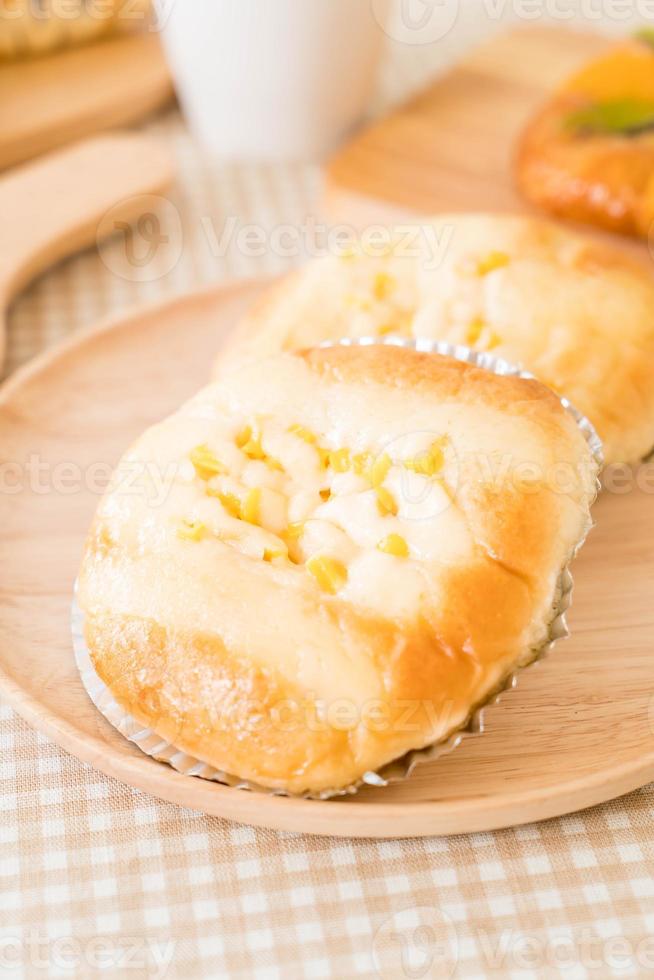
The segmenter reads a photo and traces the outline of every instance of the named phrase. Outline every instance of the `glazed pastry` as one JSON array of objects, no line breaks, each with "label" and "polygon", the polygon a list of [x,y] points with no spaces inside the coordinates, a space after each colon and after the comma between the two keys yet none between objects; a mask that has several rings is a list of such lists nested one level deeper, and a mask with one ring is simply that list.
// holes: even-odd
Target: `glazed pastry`
[{"label": "glazed pastry", "polygon": [[563,570],[588,530],[597,469],[581,431],[556,397],[538,382],[497,375],[451,359],[378,345],[284,354],[251,364],[203,390],[176,414],[147,432],[123,459],[92,526],[78,584],[87,644],[96,670],[123,708],[185,752],[257,785],[299,794],[347,788],[409,750],[437,742],[465,724],[472,711],[548,641]]},{"label": "glazed pastry", "polygon": [[[648,271],[618,251],[572,233],[549,222],[509,215],[453,214],[433,219],[438,239],[448,244],[438,261],[431,255],[370,260],[366,254],[320,259],[275,286],[234,334],[218,358],[216,369],[220,376],[261,353],[312,345],[326,339],[362,334],[424,337],[464,344],[520,364],[570,401],[592,421],[604,443],[606,463],[638,461],[654,449],[654,281]],[[371,306],[365,321],[339,301],[342,293],[350,290],[356,275],[358,304]],[[374,297],[379,276],[383,278],[385,293],[383,318]],[[395,294],[400,315],[393,320]]]},{"label": "glazed pastry", "polygon": [[517,180],[522,191],[529,200],[541,207],[563,217],[598,225],[610,230],[647,238],[654,218],[654,32],[645,31],[638,37],[619,45],[589,64],[563,86],[528,125],[521,138],[517,159]]}]

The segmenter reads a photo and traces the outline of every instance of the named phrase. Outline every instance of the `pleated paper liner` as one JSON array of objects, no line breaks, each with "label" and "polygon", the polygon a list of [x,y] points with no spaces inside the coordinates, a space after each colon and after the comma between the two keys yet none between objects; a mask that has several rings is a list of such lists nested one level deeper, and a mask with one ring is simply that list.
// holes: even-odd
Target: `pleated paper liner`
[{"label": "pleated paper liner", "polygon": [[[505,677],[483,702],[473,707],[466,721],[437,742],[425,748],[410,751],[376,771],[365,772],[360,780],[346,787],[325,790],[317,794],[303,793],[302,797],[325,800],[334,797],[354,794],[363,785],[380,787],[406,779],[418,763],[434,760],[456,748],[465,736],[483,732],[483,709],[498,701],[503,693],[515,687],[521,670],[545,656],[557,640],[568,635],[566,614],[571,602],[573,583],[569,565],[586,538],[589,524],[559,576],[546,642],[540,647],[526,653],[523,663]],[[93,703],[109,723],[144,753],[184,774],[217,782],[236,788],[273,795],[291,795],[282,790],[271,790],[218,769],[190,755],[135,719],[118,704],[109,689],[95,671],[84,637],[84,616],[75,598],[72,607],[72,635],[75,658],[85,688]],[[480,353],[462,345],[453,345],[440,340],[389,338],[351,338],[325,343],[320,346],[368,346],[374,344],[407,348],[451,357],[501,375],[533,379],[533,375],[506,361],[487,352]],[[601,443],[591,423],[574,408],[566,398],[560,397],[561,404],[574,419],[589,447],[598,472],[603,462]]]}]

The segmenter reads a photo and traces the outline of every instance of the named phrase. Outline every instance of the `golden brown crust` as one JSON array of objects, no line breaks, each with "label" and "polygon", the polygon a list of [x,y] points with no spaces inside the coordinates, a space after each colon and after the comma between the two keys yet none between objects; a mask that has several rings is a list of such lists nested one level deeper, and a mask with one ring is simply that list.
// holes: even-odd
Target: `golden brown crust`
[{"label": "golden brown crust", "polygon": [[302,723],[302,711],[295,717],[295,705],[302,709],[306,695],[271,669],[261,670],[246,658],[231,655],[219,637],[192,633],[173,633],[154,622],[127,616],[102,615],[86,617],[85,635],[97,673],[110,687],[117,701],[134,717],[179,748],[230,772],[247,774],[248,778],[271,786],[284,785],[280,772],[301,772],[308,765],[326,755],[342,759],[344,771],[355,774],[348,756],[348,734],[334,729],[303,731],[300,738],[290,738],[289,728]]},{"label": "golden brown crust", "polygon": [[[469,570],[451,573],[447,591],[451,598],[450,615],[444,620],[419,620],[410,630],[377,618],[356,617],[356,633],[374,643],[377,667],[385,688],[356,714],[345,689],[341,704],[334,703],[326,724],[308,693],[271,670],[256,668],[246,656],[233,657],[218,637],[167,631],[156,623],[126,616],[89,615],[85,623],[85,635],[96,671],[128,713],[180,749],[216,767],[262,785],[296,792],[355,784],[374,758],[379,767],[407,750],[427,744],[435,723],[443,723],[445,732],[456,729],[470,713],[459,706],[475,707],[472,696],[479,670],[503,659],[505,644],[519,637],[533,606],[528,587],[498,565],[490,568],[481,562]],[[340,619],[342,629],[353,629],[352,612],[337,603],[329,612]],[[515,662],[496,675],[495,687],[517,666]],[[475,651],[485,651],[486,661],[476,659]],[[527,649],[523,661],[532,659]]]},{"label": "golden brown crust", "polygon": [[329,378],[332,382],[346,384],[361,383],[419,392],[442,399],[453,399],[470,404],[484,403],[508,412],[519,403],[521,412],[538,412],[540,424],[553,421],[568,428],[568,416],[561,412],[560,399],[539,381],[515,376],[501,376],[454,358],[407,350],[400,352],[392,346],[372,345],[360,347],[339,346],[313,349],[296,352],[314,371]]},{"label": "golden brown crust", "polygon": [[[89,538],[80,577],[80,601],[85,614],[85,636],[97,672],[127,711],[181,749],[245,780],[297,793],[345,787],[412,748],[421,748],[464,724],[471,711],[546,640],[559,573],[587,528],[595,476],[586,443],[553,394],[538,382],[492,375],[448,358],[377,347],[318,349],[271,359],[201,393],[178,414],[144,435],[127,461],[182,459],[196,440],[215,442],[211,427],[242,411],[280,416],[280,432],[291,418],[313,427],[320,440],[328,442],[333,429],[352,443],[363,433],[374,453],[391,453],[400,433],[434,424],[448,439],[446,467],[435,479],[450,482],[451,504],[445,515],[426,513],[417,527],[400,505],[399,517],[371,517],[387,529],[399,528],[426,552],[404,559],[384,555],[357,537],[368,518],[358,509],[352,525],[321,509],[318,520],[350,533],[347,588],[331,596],[317,586],[301,563],[273,565],[208,534],[199,541],[182,541],[166,529],[189,506],[220,507],[213,497],[208,503],[197,476],[181,477],[161,503],[121,494],[119,478],[100,508]],[[575,483],[565,494],[550,486],[547,469],[552,460],[565,464]],[[498,486],[476,467],[488,457],[498,460],[503,449],[509,466]],[[514,479],[525,460],[540,467],[526,482]],[[399,606],[377,591],[389,588],[407,600]],[[352,484],[342,499],[334,482],[333,499],[354,500],[359,492]]]}]

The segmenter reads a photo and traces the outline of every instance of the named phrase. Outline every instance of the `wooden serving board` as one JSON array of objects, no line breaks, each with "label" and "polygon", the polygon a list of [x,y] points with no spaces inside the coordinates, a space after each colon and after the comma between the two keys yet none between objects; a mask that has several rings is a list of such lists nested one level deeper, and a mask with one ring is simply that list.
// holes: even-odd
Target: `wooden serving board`
[{"label": "wooden serving board", "polygon": [[11,166],[67,143],[113,127],[129,124],[163,105],[173,97],[172,82],[158,37],[149,33],[108,39],[44,56],[13,62],[0,66],[0,169]]},{"label": "wooden serving board", "polygon": [[[100,328],[43,357],[10,380],[0,394],[0,468],[5,486],[16,490],[0,494],[0,693],[31,723],[69,751],[108,774],[164,799],[241,822],[310,833],[360,837],[400,837],[486,830],[562,814],[615,797],[654,779],[654,608],[651,601],[654,555],[650,534],[654,501],[648,493],[604,494],[595,508],[597,524],[573,569],[577,586],[570,622],[574,638],[558,645],[548,659],[522,674],[520,684],[486,714],[486,734],[466,739],[461,747],[439,761],[421,766],[407,782],[383,789],[366,788],[353,798],[324,802],[280,798],[241,791],[180,774],[146,756],[109,726],[87,698],[74,664],[70,635],[70,601],[83,543],[106,472],[143,428],[162,417],[205,382],[217,346],[246,308],[261,294],[262,285],[252,282],[181,299]],[[39,473],[27,470],[29,460],[38,461]]]},{"label": "wooden serving board", "polygon": [[411,212],[428,213],[464,210],[527,211],[528,207],[515,190],[512,173],[515,142],[526,120],[565,77],[612,42],[599,36],[540,26],[528,26],[499,35],[479,47],[450,72],[389,115],[365,129],[337,153],[326,168],[325,206],[332,219],[361,225],[387,218],[398,218]]}]

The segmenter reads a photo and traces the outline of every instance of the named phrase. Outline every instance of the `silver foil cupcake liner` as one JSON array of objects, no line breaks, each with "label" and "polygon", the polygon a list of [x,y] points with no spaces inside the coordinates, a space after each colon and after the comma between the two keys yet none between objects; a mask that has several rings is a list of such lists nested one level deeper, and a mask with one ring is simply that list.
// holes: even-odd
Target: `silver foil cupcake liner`
[{"label": "silver foil cupcake liner", "polygon": [[[194,757],[164,739],[152,729],[142,724],[121,707],[95,670],[84,638],[84,615],[74,597],[71,618],[73,650],[83,685],[92,702],[109,723],[147,755],[169,765],[182,774],[202,778],[235,788],[279,796],[299,795],[304,798],[322,800],[354,794],[363,786],[383,787],[408,778],[418,763],[433,761],[455,749],[466,736],[484,732],[484,709],[498,702],[505,692],[515,688],[520,671],[544,657],[556,641],[569,635],[565,616],[571,604],[573,581],[569,566],[593,525],[589,525],[561,572],[558,582],[546,641],[536,649],[529,651],[517,669],[508,674],[484,700],[473,708],[465,722],[426,748],[412,750],[374,772],[365,772],[360,780],[346,787],[324,790],[319,793],[290,794],[283,790],[270,789],[235,776]],[[451,357],[501,375],[534,379],[534,375],[507,361],[488,353],[479,353],[468,347],[420,338],[416,339],[363,337],[324,342],[320,347],[381,345],[407,348]],[[586,440],[599,473],[603,463],[602,445],[591,423],[565,398],[559,396],[562,405],[573,418]]]}]

